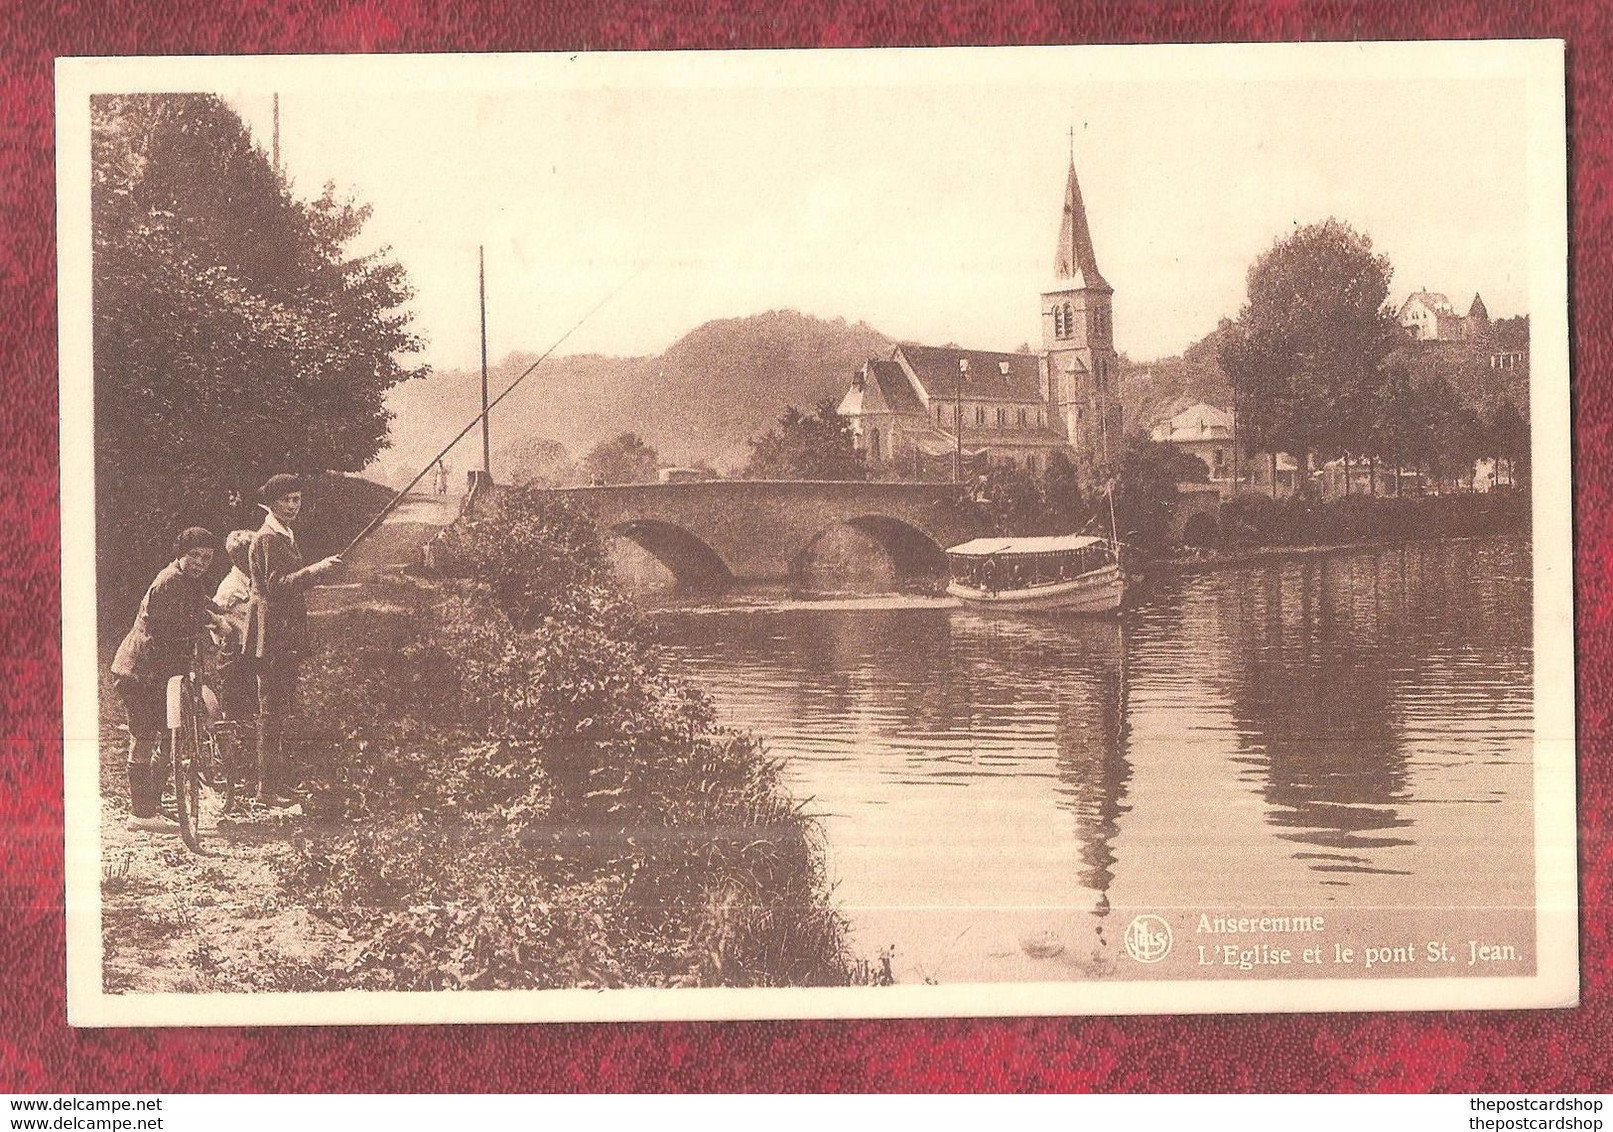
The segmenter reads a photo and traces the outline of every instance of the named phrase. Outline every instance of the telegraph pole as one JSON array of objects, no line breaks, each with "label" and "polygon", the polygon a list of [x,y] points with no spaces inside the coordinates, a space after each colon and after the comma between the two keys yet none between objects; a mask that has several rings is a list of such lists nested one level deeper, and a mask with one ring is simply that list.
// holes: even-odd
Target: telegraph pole
[{"label": "telegraph pole", "polygon": [[962,445],[961,438],[963,423],[961,408],[962,401],[961,396],[963,381],[968,372],[968,358],[959,358],[959,374],[955,385],[954,414],[955,447],[954,460],[954,484],[962,483]]},{"label": "telegraph pole", "polygon": [[481,332],[481,396],[482,470],[485,477],[491,481],[490,462],[489,390],[488,379],[487,324],[485,290],[485,267],[483,246],[479,246],[478,253]]},{"label": "telegraph pole", "polygon": [[272,161],[273,168],[277,175],[280,171],[280,115],[278,94],[276,91],[273,96]]}]

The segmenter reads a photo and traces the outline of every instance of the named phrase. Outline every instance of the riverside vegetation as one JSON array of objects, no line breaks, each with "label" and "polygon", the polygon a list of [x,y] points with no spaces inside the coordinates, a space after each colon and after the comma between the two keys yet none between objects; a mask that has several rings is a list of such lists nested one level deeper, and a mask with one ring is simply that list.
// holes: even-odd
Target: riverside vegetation
[{"label": "riverside vegetation", "polygon": [[563,502],[519,490],[505,495],[489,515],[451,531],[440,555],[451,577],[392,616],[359,610],[329,640],[308,677],[307,717],[322,726],[309,760],[319,771],[308,808],[327,832],[302,844],[290,880],[362,945],[349,960],[347,986],[406,989],[602,986],[823,985],[849,981],[844,921],[829,902],[817,825],[783,787],[778,768],[754,739],[719,730],[709,702],[663,669],[649,627],[610,585],[607,550],[586,514]]},{"label": "riverside vegetation", "polygon": [[[606,547],[585,513],[535,492],[511,491],[480,517],[444,537],[441,579],[395,578],[366,590],[366,601],[318,617],[319,651],[305,663],[302,755],[308,788],[302,816],[263,815],[228,824],[217,836],[222,856],[205,861],[136,840],[108,851],[118,867],[105,880],[109,989],[481,989],[570,987],[827,985],[882,981],[883,964],[852,961],[844,919],[831,903],[818,824],[788,790],[758,740],[717,728],[711,703],[665,671],[648,624],[611,587]],[[143,926],[142,907],[183,902],[190,914]]]}]

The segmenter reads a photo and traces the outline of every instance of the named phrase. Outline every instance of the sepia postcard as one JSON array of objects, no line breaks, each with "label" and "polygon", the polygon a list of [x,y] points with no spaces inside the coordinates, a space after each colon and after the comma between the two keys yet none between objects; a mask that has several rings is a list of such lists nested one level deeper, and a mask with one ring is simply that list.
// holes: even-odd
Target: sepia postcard
[{"label": "sepia postcard", "polygon": [[1565,104],[1561,41],[605,54],[63,59],[56,65],[69,1021],[80,1026],[377,1023],[1551,1008],[1578,1002]]}]

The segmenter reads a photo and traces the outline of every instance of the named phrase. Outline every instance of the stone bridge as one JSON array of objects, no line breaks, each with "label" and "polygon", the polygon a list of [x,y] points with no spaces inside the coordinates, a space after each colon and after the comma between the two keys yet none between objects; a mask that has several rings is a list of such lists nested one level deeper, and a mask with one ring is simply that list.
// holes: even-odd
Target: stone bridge
[{"label": "stone bridge", "polygon": [[957,486],[949,484],[830,481],[724,481],[590,487],[554,490],[588,509],[602,528],[636,543],[668,568],[681,586],[701,588],[788,582],[809,566],[814,546],[825,533],[844,526],[873,539],[889,556],[899,577],[923,574],[944,567],[943,549],[975,535],[957,516]]}]

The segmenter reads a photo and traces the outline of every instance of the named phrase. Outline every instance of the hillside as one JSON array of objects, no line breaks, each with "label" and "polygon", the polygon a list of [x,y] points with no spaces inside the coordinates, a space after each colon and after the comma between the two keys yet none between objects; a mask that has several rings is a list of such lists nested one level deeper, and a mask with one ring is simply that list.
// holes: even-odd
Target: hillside
[{"label": "hillside", "polygon": [[[689,464],[704,460],[722,468],[738,467],[748,455],[748,438],[766,431],[788,404],[808,408],[824,397],[840,397],[854,372],[868,357],[890,350],[891,342],[866,324],[820,319],[793,311],[774,311],[752,316],[708,322],[652,357],[565,356],[548,359],[491,417],[494,453],[523,451],[534,440],[556,441],[578,461],[594,444],[624,431],[635,431],[659,452],[664,463]],[[399,487],[474,416],[479,406],[480,371],[450,369],[394,389],[387,402],[394,415],[391,446],[364,474]],[[537,355],[515,352],[490,369],[489,386],[496,397]],[[464,470],[480,465],[480,432],[474,429],[447,459],[456,484]]]},{"label": "hillside", "polygon": [[[1139,363],[1122,357],[1120,365],[1121,393],[1128,431],[1147,428],[1202,400],[1226,409],[1232,402],[1232,384],[1217,361],[1220,344],[1232,325],[1224,319],[1218,328],[1185,349],[1181,355]],[[1529,371],[1526,363],[1514,369],[1491,369],[1487,349],[1528,349],[1527,316],[1499,321],[1489,347],[1477,349],[1463,342],[1406,342],[1396,353],[1415,372],[1440,372],[1468,409],[1483,412],[1501,397],[1524,409],[1528,405]]]}]

